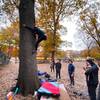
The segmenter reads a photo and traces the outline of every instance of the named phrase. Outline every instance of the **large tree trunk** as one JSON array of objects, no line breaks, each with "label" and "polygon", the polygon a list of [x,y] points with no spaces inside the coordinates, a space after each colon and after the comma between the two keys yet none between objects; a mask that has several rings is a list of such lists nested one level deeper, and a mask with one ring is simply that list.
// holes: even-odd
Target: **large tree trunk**
[{"label": "large tree trunk", "polygon": [[55,40],[56,36],[55,38],[56,34],[56,31],[54,29],[53,37],[53,41],[52,48],[51,57],[52,61],[55,61],[55,57],[56,49]]},{"label": "large tree trunk", "polygon": [[33,91],[39,88],[39,80],[37,74],[36,58],[36,53],[32,54],[32,50],[34,49],[35,51],[35,38],[33,37],[31,32],[22,25],[25,24],[30,27],[33,27],[34,29],[33,24],[35,27],[35,19],[34,8],[34,4],[35,0],[20,0],[19,12],[20,22],[20,43],[19,47],[20,47],[19,57],[20,61],[19,68],[19,72],[17,85],[21,87],[22,91],[22,93],[25,97],[26,96],[31,93],[33,94],[35,92]]},{"label": "large tree trunk", "polygon": [[51,53],[51,57],[52,61],[55,61],[55,51],[52,51]]},{"label": "large tree trunk", "polygon": [[55,0],[53,2],[53,28],[54,26],[53,35],[53,42],[52,47],[53,45],[53,50],[51,54],[52,61],[55,61],[55,56],[56,48],[55,50],[56,46],[55,40],[56,36],[56,24],[57,26],[56,21],[56,14],[55,16],[56,9],[55,4]]}]

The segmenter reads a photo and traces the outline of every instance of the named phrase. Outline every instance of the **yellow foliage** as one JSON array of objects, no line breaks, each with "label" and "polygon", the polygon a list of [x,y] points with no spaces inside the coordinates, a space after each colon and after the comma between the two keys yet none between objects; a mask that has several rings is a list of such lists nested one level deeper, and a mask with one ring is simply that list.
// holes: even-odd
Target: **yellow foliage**
[{"label": "yellow foliage", "polygon": [[18,57],[19,53],[19,48],[18,47],[14,47],[13,49],[12,56],[14,57]]},{"label": "yellow foliage", "polygon": [[97,23],[96,18],[91,18],[91,24],[94,25]]},{"label": "yellow foliage", "polygon": [[81,15],[80,18],[81,20],[85,20],[85,16],[83,15]]},{"label": "yellow foliage", "polygon": [[[100,58],[100,52],[98,48],[99,47],[93,47],[90,51],[90,56],[94,58]],[[81,56],[86,57],[88,56],[88,50],[84,50],[81,52]]]}]

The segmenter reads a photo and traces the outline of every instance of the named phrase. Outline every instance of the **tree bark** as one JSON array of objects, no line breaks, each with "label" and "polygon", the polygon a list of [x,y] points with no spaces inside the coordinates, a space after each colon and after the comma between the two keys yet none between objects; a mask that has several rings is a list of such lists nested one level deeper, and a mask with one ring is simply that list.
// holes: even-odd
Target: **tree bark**
[{"label": "tree bark", "polygon": [[35,41],[36,43],[35,39],[30,31],[23,26],[23,24],[24,24],[32,28],[34,28],[35,24],[35,20],[34,7],[35,0],[20,0],[19,12],[20,26],[20,40],[19,49],[20,47],[19,53],[19,57],[20,61],[19,66],[19,72],[17,85],[22,89],[22,93],[25,97],[26,96],[31,93],[32,94],[33,94],[35,90],[39,88],[39,81],[37,73],[36,58],[36,53],[32,54],[32,50],[35,50]]},{"label": "tree bark", "polygon": [[56,53],[55,47],[56,49],[55,44],[56,32],[56,24],[57,26],[56,21],[56,17],[55,13],[56,13],[55,0],[53,2],[53,17],[52,15],[53,19],[53,28],[54,26],[53,33],[53,38],[52,36],[53,40],[53,45],[52,43],[53,50],[51,54],[52,61],[55,61],[55,51]]}]

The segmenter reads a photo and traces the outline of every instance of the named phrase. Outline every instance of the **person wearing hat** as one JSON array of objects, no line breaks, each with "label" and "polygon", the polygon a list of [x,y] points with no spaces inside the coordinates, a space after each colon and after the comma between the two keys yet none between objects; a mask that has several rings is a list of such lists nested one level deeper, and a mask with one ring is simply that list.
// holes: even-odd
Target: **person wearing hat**
[{"label": "person wearing hat", "polygon": [[89,93],[90,100],[96,100],[96,90],[98,83],[98,70],[99,70],[97,66],[92,59],[87,59],[86,62],[87,67],[84,68],[86,77],[86,81],[88,89],[88,93]]}]

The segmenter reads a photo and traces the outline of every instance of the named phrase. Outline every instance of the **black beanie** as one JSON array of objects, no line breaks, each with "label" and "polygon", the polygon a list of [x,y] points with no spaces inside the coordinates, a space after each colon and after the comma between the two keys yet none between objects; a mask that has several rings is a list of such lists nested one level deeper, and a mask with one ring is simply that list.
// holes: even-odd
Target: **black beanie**
[{"label": "black beanie", "polygon": [[93,59],[87,59],[86,61],[92,66],[93,65],[94,65]]}]

